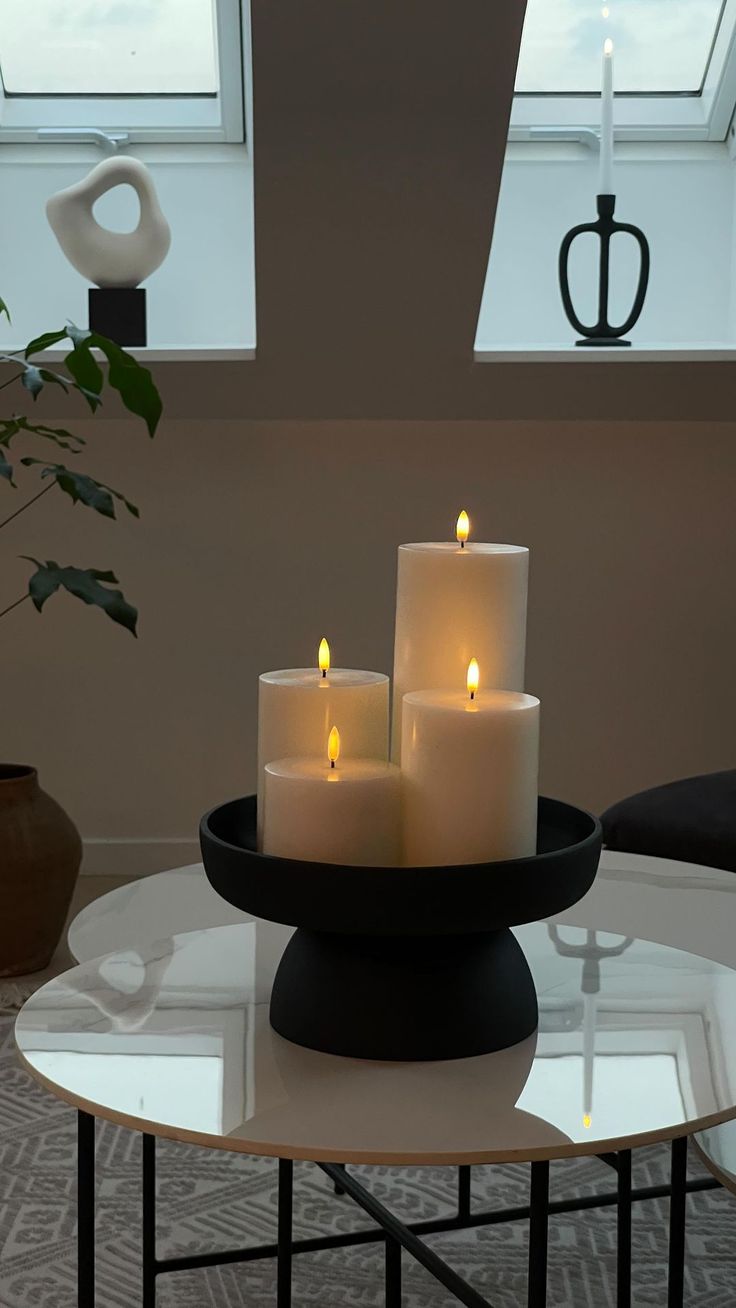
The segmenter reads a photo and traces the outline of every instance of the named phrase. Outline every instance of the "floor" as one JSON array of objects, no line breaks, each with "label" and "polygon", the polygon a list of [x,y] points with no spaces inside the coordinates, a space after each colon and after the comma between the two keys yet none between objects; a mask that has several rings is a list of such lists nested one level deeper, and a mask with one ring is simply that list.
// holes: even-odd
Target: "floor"
[{"label": "floor", "polygon": [[136,879],[131,877],[84,875],[78,879],[60,942],[48,966],[38,972],[0,980],[0,1003],[5,991],[10,992],[15,991],[22,996],[38,988],[47,981],[75,964],[66,943],[68,925],[81,910],[94,900],[109,892]]}]

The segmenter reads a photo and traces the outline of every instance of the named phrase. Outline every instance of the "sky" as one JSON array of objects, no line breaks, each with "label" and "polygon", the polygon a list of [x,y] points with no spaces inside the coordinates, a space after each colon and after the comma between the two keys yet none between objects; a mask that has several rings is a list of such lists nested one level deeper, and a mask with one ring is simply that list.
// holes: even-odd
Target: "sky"
[{"label": "sky", "polygon": [[528,0],[516,87],[520,91],[598,90],[600,86],[601,55],[604,39],[610,36],[614,44],[614,87],[620,91],[698,91],[703,78],[723,0]]},{"label": "sky", "polygon": [[[0,65],[9,92],[63,93],[214,92],[217,88],[213,10],[214,0],[0,0]],[[697,91],[701,84],[723,0],[529,0],[516,85],[519,91],[599,90],[602,43],[607,35],[614,40],[614,84],[618,91]]]},{"label": "sky", "polygon": [[7,91],[48,93],[214,92],[218,88],[212,0],[0,0],[0,62]]}]

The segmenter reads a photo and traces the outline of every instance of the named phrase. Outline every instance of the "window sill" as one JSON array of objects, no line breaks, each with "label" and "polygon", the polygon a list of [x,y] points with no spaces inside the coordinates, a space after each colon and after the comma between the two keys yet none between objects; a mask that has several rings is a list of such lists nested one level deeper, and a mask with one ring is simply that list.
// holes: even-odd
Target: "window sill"
[{"label": "window sill", "polygon": [[[168,256],[146,284],[149,345],[144,355],[149,360],[252,359],[256,343],[252,163],[246,146],[143,146],[131,152],[150,166],[163,210],[172,229],[172,243]],[[3,267],[0,294],[11,310],[12,324],[0,319],[0,351],[14,351],[44,330],[56,329],[69,320],[83,327],[87,321],[87,283],[65,259],[45,218],[45,203],[50,195],[82,178],[101,158],[94,146],[4,146],[0,151],[0,182],[15,201],[0,212],[0,248],[13,253]],[[131,229],[137,219],[137,211],[131,213],[129,187],[117,187],[102,198],[99,220],[114,229]]]},{"label": "window sill", "polygon": [[727,362],[736,360],[736,343],[704,342],[703,344],[655,343],[625,347],[576,347],[574,343],[567,345],[511,345],[474,349],[474,361],[482,363],[573,363],[584,364],[608,362],[614,363],[701,362]]}]

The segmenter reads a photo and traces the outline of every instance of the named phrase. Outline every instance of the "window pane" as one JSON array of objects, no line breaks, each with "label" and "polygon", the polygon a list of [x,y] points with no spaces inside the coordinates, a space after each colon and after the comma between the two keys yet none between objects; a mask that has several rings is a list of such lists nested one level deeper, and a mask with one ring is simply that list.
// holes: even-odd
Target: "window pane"
[{"label": "window pane", "polygon": [[6,94],[102,94],[110,96],[132,94],[217,94],[218,88],[215,24],[215,0],[0,0],[0,63]]},{"label": "window pane", "polygon": [[602,45],[607,36],[614,42],[614,85],[617,92],[698,93],[701,88],[725,0],[528,0],[516,85],[517,92],[537,93],[594,92],[600,91]]}]

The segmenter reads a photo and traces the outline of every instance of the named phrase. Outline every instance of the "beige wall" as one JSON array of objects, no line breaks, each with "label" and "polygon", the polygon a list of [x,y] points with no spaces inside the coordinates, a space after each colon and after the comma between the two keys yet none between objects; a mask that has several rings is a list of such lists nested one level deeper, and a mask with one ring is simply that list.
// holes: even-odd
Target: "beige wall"
[{"label": "beige wall", "polygon": [[[258,358],[253,364],[164,365],[156,369],[168,415],[153,446],[128,421],[106,416],[93,426],[39,402],[38,416],[59,418],[93,440],[82,466],[140,502],[144,520],[113,525],[54,494],[3,530],[3,594],[9,603],[24,590],[28,566],[14,561],[19,553],[118,570],[126,592],[141,607],[140,641],[65,596],[55,597],[41,618],[26,605],[4,619],[3,755],[32,760],[89,839],[125,841],[115,868],[165,866],[185,856],[204,808],[254,785],[256,678],[261,669],[307,662],[326,632],[340,663],[390,668],[395,550],[401,540],[443,537],[465,503],[481,536],[527,543],[532,547],[528,684],[544,701],[542,789],[598,809],[625,793],[678,775],[732,765],[736,713],[733,506],[736,466],[734,364],[473,365],[472,351],[503,154],[523,6],[516,0],[464,0],[453,7],[429,0],[253,0]],[[91,858],[109,867],[109,851],[96,847]]]},{"label": "beige wall", "polygon": [[[99,424],[88,466],[139,502],[144,517],[115,526],[54,494],[4,530],[4,557],[25,553],[118,570],[125,591],[141,608],[139,641],[67,596],[54,597],[41,617],[27,605],[4,619],[4,756],[37,761],[46,785],[69,808],[87,838],[193,840],[199,815],[216,801],[254,787],[256,675],[263,669],[308,662],[322,633],[329,634],[338,662],[390,670],[396,544],[405,539],[443,537],[460,505],[467,504],[481,536],[527,543],[532,549],[528,686],[543,698],[543,790],[598,809],[631,790],[688,773],[733,765],[736,716],[733,495],[736,449],[734,425],[502,423],[167,423],[153,444],[124,421]],[[181,855],[179,845],[122,850],[116,864],[164,866]],[[3,599],[22,593],[26,564],[4,566]]]}]

